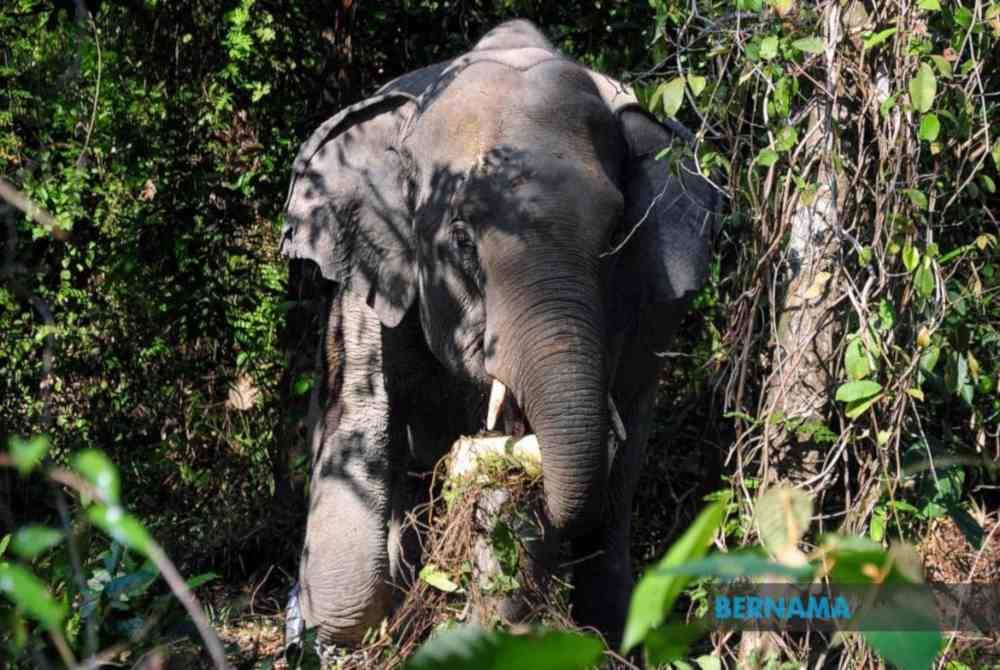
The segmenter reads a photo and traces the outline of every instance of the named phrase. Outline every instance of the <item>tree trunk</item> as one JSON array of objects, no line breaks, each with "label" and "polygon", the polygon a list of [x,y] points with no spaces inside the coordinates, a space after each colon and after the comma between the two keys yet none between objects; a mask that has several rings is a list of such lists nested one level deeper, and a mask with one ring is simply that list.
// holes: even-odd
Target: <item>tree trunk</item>
[{"label": "tree trunk", "polygon": [[[824,421],[828,415],[828,401],[834,381],[832,363],[839,336],[834,308],[838,298],[839,260],[839,209],[843,199],[842,178],[834,164],[835,146],[834,122],[838,113],[836,101],[819,92],[821,96],[810,115],[802,153],[805,165],[816,158],[816,188],[813,194],[800,193],[791,216],[791,231],[787,254],[790,275],[778,300],[776,340],[772,356],[772,373],[767,382],[764,416],[771,417],[765,434],[767,443],[763,478],[766,484],[783,479],[794,485],[814,483],[823,466],[821,452],[810,439],[799,440],[796,434],[803,422]],[[839,84],[839,65],[834,55],[841,36],[840,6],[830,2],[825,12],[826,90],[835,95]]]}]

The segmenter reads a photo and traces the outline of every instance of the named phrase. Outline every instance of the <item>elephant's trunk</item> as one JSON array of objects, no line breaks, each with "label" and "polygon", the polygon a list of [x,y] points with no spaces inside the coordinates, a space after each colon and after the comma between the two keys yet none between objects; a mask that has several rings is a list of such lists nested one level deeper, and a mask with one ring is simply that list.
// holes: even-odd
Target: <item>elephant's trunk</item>
[{"label": "elephant's trunk", "polygon": [[604,320],[601,297],[596,280],[581,289],[578,274],[574,280],[577,290],[568,292],[564,282],[553,282],[547,291],[537,293],[528,311],[519,311],[510,328],[498,330],[509,335],[495,340],[497,356],[488,358],[488,370],[510,385],[516,400],[537,436],[541,450],[546,503],[549,519],[556,528],[571,537],[597,524],[602,516],[607,493],[608,383],[603,340]]}]

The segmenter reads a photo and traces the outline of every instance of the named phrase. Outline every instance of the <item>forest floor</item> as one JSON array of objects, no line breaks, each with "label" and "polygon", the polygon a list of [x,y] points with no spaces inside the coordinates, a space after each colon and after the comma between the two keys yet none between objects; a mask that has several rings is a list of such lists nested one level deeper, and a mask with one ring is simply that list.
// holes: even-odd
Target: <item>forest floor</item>
[{"label": "forest floor", "polygon": [[[226,648],[231,663],[237,669],[268,668],[280,669],[289,667],[282,655],[284,643],[284,606],[293,578],[282,565],[263,566],[243,582],[216,583],[201,590],[202,600]],[[923,559],[927,581],[949,583],[1000,583],[1000,512],[994,511],[981,518],[985,540],[981,549],[974,548],[953,520],[947,516],[931,522],[918,549]],[[652,485],[644,490],[643,498],[655,498],[659,504],[646,507],[648,513],[638,523],[634,549],[637,567],[663,552],[664,544],[686,525],[701,496],[681,496],[670,505],[665,502],[673,497],[673,489],[658,488]],[[1000,634],[995,632],[985,635],[976,635],[969,633],[946,634],[946,658],[974,668],[1000,668]],[[169,646],[164,656],[170,659],[158,667],[169,668],[192,667],[211,668],[209,661],[190,640]],[[684,490],[674,481],[677,490]]]}]

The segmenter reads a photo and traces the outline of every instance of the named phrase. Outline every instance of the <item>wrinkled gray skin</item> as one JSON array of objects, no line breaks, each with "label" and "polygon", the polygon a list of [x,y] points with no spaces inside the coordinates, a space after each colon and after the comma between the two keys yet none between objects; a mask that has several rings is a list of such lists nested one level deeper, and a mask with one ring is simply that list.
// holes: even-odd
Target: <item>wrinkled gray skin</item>
[{"label": "wrinkled gray skin", "polygon": [[[575,565],[573,612],[579,623],[600,628],[613,643],[620,638],[631,586],[629,547],[632,499],[646,442],[663,352],[708,269],[708,239],[720,202],[715,189],[686,163],[674,167],[654,157],[676,139],[688,143],[692,136],[679,126],[662,126],[640,109],[623,86],[564,57],[527,21],[512,21],[492,30],[466,55],[406,75],[324,123],[302,147],[294,167],[281,250],[288,256],[313,260],[334,283],[323,353],[324,375],[314,394],[313,469],[310,506],[300,571],[302,614],[324,642],[352,645],[385,616],[418,559],[401,533],[402,520],[418,499],[418,482],[408,473],[429,469],[458,436],[483,429],[490,383],[497,378],[511,390],[503,414],[506,430],[530,427],[541,444],[550,547],[568,538],[576,557],[591,556]],[[609,442],[608,393],[619,408],[627,433],[626,443]],[[619,253],[600,256],[632,232]]]}]

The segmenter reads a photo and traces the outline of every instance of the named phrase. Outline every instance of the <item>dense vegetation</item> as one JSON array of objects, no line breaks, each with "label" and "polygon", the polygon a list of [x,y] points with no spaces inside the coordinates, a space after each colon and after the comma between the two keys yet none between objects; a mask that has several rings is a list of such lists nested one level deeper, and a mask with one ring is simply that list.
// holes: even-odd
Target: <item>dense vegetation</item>
[{"label": "dense vegetation", "polygon": [[[111,649],[128,665],[157,645],[198,635],[158,575],[168,554],[211,606],[209,620],[219,630],[251,616],[258,588],[268,595],[264,612],[277,614],[294,573],[304,520],[305,452],[302,417],[312,375],[316,297],[324,288],[311,267],[283,262],[275,250],[290,166],[299,143],[322,120],[400,73],[455,55],[505,17],[530,17],[569,55],[634,84],[641,99],[660,116],[676,116],[700,133],[699,164],[730,195],[715,264],[666,376],[637,522],[636,571],[657,559],[703,507],[700,497],[720,487],[734,491],[716,544],[736,548],[763,540],[753,516],[758,495],[780,479],[810,491],[818,509],[813,529],[918,546],[927,576],[946,581],[999,580],[1000,382],[1000,2],[944,1],[656,0],[635,3],[402,0],[392,3],[244,0],[124,0],[96,2],[9,0],[0,9],[0,196],[3,253],[0,259],[0,444],[10,447],[2,478],[0,550],[6,653],[30,666]],[[942,661],[959,668],[998,643],[950,639]],[[715,633],[701,650],[729,664],[740,652],[738,638]],[[876,657],[850,638],[826,659],[847,667]],[[800,640],[770,648],[777,659],[816,661],[817,648]],[[225,636],[233,659],[269,657],[233,634]],[[811,534],[801,547],[811,559],[826,545]],[[25,216],[18,192],[42,210]],[[697,587],[676,606],[699,605]]]}]

